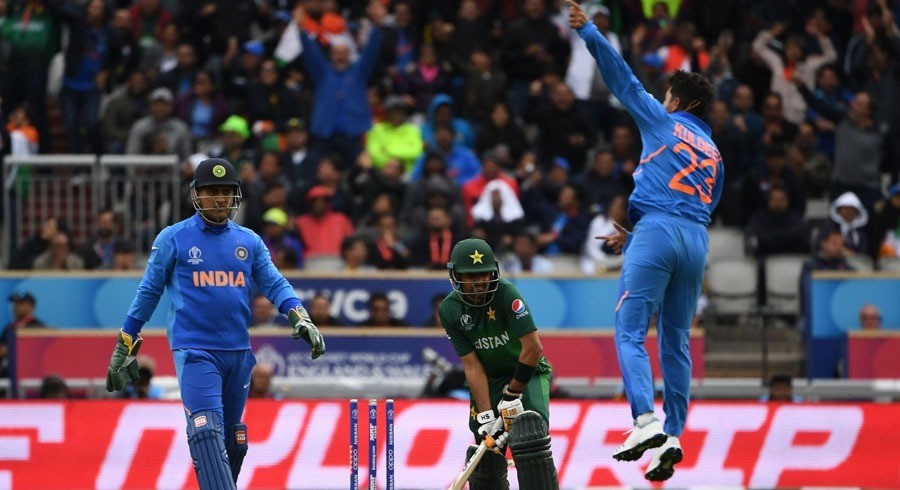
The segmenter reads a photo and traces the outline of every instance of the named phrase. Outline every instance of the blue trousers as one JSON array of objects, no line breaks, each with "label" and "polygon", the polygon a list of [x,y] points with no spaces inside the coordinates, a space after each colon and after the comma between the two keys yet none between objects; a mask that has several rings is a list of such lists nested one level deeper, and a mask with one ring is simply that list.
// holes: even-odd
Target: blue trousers
[{"label": "blue trousers", "polygon": [[620,298],[616,310],[615,341],[626,394],[630,403],[633,418],[654,410],[654,392],[650,361],[644,343],[652,315],[658,311],[657,323],[660,361],[664,385],[665,433],[680,437],[686,420],[691,378],[691,360],[689,350],[689,332],[701,289],[708,246],[708,236],[704,226],[684,219],[669,216],[647,215],[640,220],[625,248],[625,256],[620,282]]},{"label": "blue trousers", "polygon": [[183,405],[187,416],[202,411],[214,411],[220,415],[224,428],[240,423],[248,395],[252,369],[256,362],[251,350],[225,351],[189,349],[178,349],[173,352]]}]

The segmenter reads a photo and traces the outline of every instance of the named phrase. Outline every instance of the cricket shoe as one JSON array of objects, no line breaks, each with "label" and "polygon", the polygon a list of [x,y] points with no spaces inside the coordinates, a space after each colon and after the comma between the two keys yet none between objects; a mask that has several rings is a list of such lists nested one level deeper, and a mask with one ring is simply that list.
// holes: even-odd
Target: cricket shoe
[{"label": "cricket shoe", "polygon": [[645,479],[652,481],[665,481],[672,477],[674,473],[674,465],[681,462],[683,458],[683,454],[679,439],[673,436],[668,436],[666,442],[657,449],[645,473]]},{"label": "cricket shoe", "polygon": [[659,447],[666,442],[667,436],[664,432],[662,424],[656,417],[651,414],[644,414],[639,416],[633,428],[627,432],[629,436],[613,455],[614,459],[620,461],[635,461],[641,458],[644,452],[650,449]]}]

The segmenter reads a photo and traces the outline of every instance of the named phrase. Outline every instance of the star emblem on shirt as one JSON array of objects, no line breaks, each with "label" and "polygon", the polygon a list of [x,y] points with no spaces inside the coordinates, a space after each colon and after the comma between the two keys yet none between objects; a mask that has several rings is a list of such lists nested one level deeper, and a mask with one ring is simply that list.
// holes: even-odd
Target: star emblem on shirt
[{"label": "star emblem on shirt", "polygon": [[476,249],[473,254],[469,255],[470,258],[472,258],[472,264],[483,264],[482,257],[485,255],[480,253]]},{"label": "star emblem on shirt", "polygon": [[489,307],[487,314],[490,320],[496,320],[495,315],[496,311],[491,308],[493,307]]}]

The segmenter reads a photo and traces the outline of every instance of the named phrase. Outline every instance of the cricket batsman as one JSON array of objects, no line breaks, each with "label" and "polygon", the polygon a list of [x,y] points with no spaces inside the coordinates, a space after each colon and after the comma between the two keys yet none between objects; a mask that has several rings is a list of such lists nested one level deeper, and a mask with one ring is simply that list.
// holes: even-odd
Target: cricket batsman
[{"label": "cricket batsman", "polygon": [[[630,68],[573,0],[568,0],[570,26],[576,30],[597,62],[601,75],[611,91],[626,108],[640,130],[643,150],[638,168],[633,172],[635,188],[629,199],[629,217],[635,226],[632,234],[617,224],[617,234],[603,237],[617,251],[625,250],[615,322],[615,341],[626,393],[631,409],[634,427],[624,443],[613,456],[616,460],[637,461],[647,449],[657,448],[644,476],[653,482],[669,479],[683,456],[679,438],[683,432],[688,410],[691,369],[689,334],[702,284],[708,247],[707,225],[722,193],[724,170],[722,159],[703,118],[710,108],[713,93],[710,81],[700,74],[677,71],[669,79],[665,100],[661,103],[648,94]],[[651,317],[658,310],[660,361],[664,384],[665,426],[654,416],[653,381],[649,359],[644,344]]]},{"label": "cricket batsman", "polygon": [[[517,468],[519,485],[522,490],[558,489],[558,481],[550,446],[549,425],[549,396],[551,367],[542,354],[542,347],[533,318],[522,296],[513,284],[500,278],[499,265],[490,246],[484,240],[469,238],[456,243],[451,252],[448,267],[453,291],[444,299],[439,308],[440,321],[462,362],[470,392],[470,428],[478,444],[488,436],[496,443],[495,451],[486,454],[468,480],[470,490],[509,489],[505,456],[506,446],[510,447]],[[466,459],[470,458],[478,446],[470,446]]]},{"label": "cricket batsman", "polygon": [[139,332],[154,311],[164,290],[168,290],[172,303],[167,322],[168,338],[172,350],[187,423],[187,440],[200,488],[205,490],[234,489],[247,448],[247,426],[240,421],[249,392],[251,371],[256,361],[250,349],[250,281],[288,317],[293,327],[292,337],[304,339],[311,347],[313,360],[325,353],[325,342],[292,288],[272,263],[266,247],[258,234],[231,221],[241,202],[240,182],[232,165],[224,159],[213,158],[201,162],[196,170],[190,190],[193,205],[197,212],[192,217],[165,228],[154,241],[145,272],[119,334],[107,373],[106,391],[119,391],[138,378],[137,354],[142,342]]}]

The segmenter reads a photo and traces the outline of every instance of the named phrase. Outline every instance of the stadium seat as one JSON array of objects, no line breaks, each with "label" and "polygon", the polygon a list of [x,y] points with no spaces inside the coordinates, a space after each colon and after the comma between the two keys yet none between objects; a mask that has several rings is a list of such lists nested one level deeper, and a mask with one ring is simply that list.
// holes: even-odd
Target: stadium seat
[{"label": "stadium seat", "polygon": [[343,268],[343,261],[339,256],[321,255],[308,257],[304,258],[304,270],[311,272],[340,272]]},{"label": "stadium seat", "polygon": [[721,228],[711,228],[708,230],[709,238],[709,243],[708,262],[713,262],[720,259],[741,258],[745,257],[745,251],[744,234],[740,229],[723,227]]},{"label": "stadium seat", "polygon": [[799,301],[799,283],[803,265],[810,257],[804,255],[775,255],[767,258],[765,262],[765,274],[766,308],[768,313],[779,315],[789,315],[794,316],[799,315],[800,308]]},{"label": "stadium seat", "polygon": [[818,222],[828,219],[829,215],[829,210],[830,204],[827,199],[811,199],[807,200],[805,218],[807,221]]},{"label": "stadium seat", "polygon": [[885,271],[900,272],[900,258],[894,257],[883,257],[879,259],[878,264],[879,270]]},{"label": "stadium seat", "polygon": [[858,254],[847,258],[846,259],[849,265],[855,270],[861,272],[870,272],[874,270],[874,263],[871,257],[867,255],[862,255]]},{"label": "stadium seat", "polygon": [[553,274],[576,274],[581,275],[582,273],[580,262],[580,257],[576,255],[560,254],[561,255],[545,256],[553,265]]},{"label": "stadium seat", "polygon": [[709,312],[715,316],[743,316],[753,313],[757,306],[758,277],[756,260],[749,258],[739,257],[741,258],[722,258],[710,261],[707,271],[707,276],[709,287],[708,297],[710,301]]}]

